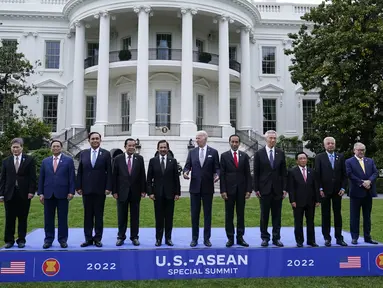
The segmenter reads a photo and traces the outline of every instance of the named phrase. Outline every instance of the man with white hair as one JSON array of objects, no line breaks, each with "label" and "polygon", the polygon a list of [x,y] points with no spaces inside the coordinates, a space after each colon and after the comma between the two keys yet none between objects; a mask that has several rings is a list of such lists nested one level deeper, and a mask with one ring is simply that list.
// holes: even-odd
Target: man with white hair
[{"label": "man with white hair", "polygon": [[334,215],[334,223],[336,243],[341,246],[347,246],[347,243],[343,240],[342,231],[341,201],[347,185],[347,178],[344,158],[342,154],[335,152],[336,144],[334,137],[326,137],[323,142],[325,150],[325,152],[318,154],[315,159],[315,171],[318,177],[319,187],[321,199],[322,225],[322,232],[325,242],[326,247],[331,247],[331,237],[330,233],[331,227],[331,204]]},{"label": "man with white hair", "polygon": [[190,193],[191,213],[192,223],[192,240],[190,244],[191,248],[197,246],[199,235],[199,222],[201,207],[201,199],[203,204],[204,216],[204,245],[208,247],[212,246],[210,241],[211,233],[212,203],[214,191],[214,183],[218,181],[220,168],[218,151],[207,145],[208,134],[204,131],[197,131],[196,138],[197,147],[189,151],[183,172],[184,179],[190,179],[189,173],[191,172],[191,179],[189,191]]},{"label": "man with white hair", "polygon": [[287,183],[287,174],[285,154],[281,149],[275,147],[277,138],[277,134],[275,130],[270,130],[265,133],[266,143],[267,145],[256,153],[254,157],[254,188],[256,195],[260,200],[261,211],[260,226],[262,243],[261,246],[265,247],[269,245],[270,237],[268,230],[269,215],[271,210],[273,231],[272,232],[272,242],[275,246],[282,247],[284,246],[280,239],[282,201],[287,195],[286,189]]},{"label": "man with white hair", "polygon": [[378,176],[378,171],[373,160],[373,159],[365,157],[366,148],[363,143],[357,142],[354,146],[354,156],[346,160],[346,172],[350,182],[349,194],[350,200],[350,230],[352,238],[352,244],[358,244],[360,221],[360,210],[362,207],[363,219],[364,242],[372,244],[379,244],[371,238],[371,221],[372,199],[373,197],[377,197],[376,188],[376,180]]}]

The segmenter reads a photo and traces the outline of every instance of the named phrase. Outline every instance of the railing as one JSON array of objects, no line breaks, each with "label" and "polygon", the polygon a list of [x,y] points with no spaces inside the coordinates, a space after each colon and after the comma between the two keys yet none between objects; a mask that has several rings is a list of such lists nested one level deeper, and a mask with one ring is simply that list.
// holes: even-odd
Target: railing
[{"label": "railing", "polygon": [[80,129],[75,129],[75,131],[76,133],[66,141],[67,147],[67,151],[73,155],[74,156],[78,155],[79,152],[81,152],[81,148],[78,145],[88,138],[88,131],[86,128],[82,128]]},{"label": "railing", "polygon": [[229,68],[238,72],[241,72],[241,64],[235,60],[229,60]]},{"label": "railing", "polygon": [[221,126],[207,125],[201,125],[201,129],[207,132],[207,133],[209,137],[213,137],[222,138],[222,128]]},{"label": "railing", "polygon": [[165,125],[157,124],[149,124],[149,136],[180,136],[180,124],[163,124]]},{"label": "railing", "polygon": [[107,136],[131,136],[132,129],[131,131],[132,125],[130,124],[109,124],[104,126],[104,135]]},{"label": "railing", "polygon": [[137,60],[137,49],[130,49],[130,56],[128,59],[125,54],[125,56],[120,54],[121,51],[111,51],[109,54],[109,61],[110,63],[124,61],[132,61]]},{"label": "railing", "polygon": [[182,58],[182,50],[180,49],[159,48],[158,48],[150,48],[149,51],[149,60],[173,60],[180,61]]},{"label": "railing", "polygon": [[219,55],[206,52],[193,51],[193,62],[206,63],[206,64],[219,65]]}]

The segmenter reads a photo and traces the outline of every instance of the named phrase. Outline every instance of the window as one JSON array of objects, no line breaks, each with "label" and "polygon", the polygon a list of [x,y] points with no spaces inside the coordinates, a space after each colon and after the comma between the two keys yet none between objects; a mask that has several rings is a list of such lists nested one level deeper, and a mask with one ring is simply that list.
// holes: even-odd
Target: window
[{"label": "window", "polygon": [[198,39],[196,39],[196,45],[198,53],[200,53],[204,52],[204,42],[202,40]]},{"label": "window", "polygon": [[130,99],[128,95],[128,93],[124,93],[122,94],[121,95],[121,117],[122,131],[129,131],[130,129],[129,125],[130,123]]},{"label": "window", "polygon": [[9,47],[14,46],[12,47],[17,47],[18,43],[16,39],[2,39],[1,42],[2,42],[2,46],[5,47]]},{"label": "window", "polygon": [[161,127],[165,126],[169,128],[170,128],[171,112],[171,92],[169,91],[156,91],[156,123],[156,127]]},{"label": "window", "polygon": [[232,60],[236,61],[237,59],[237,47],[235,46],[230,46],[229,49],[229,59]]},{"label": "window", "polygon": [[204,95],[198,94],[197,97],[197,103],[196,120],[197,130],[203,130],[202,126],[203,124],[204,105]]},{"label": "window", "polygon": [[91,64],[90,66],[98,65],[98,59],[99,43],[88,43],[87,55],[91,60]]},{"label": "window", "polygon": [[263,99],[263,133],[264,133],[269,130],[276,130],[276,100],[274,99]]},{"label": "window", "polygon": [[170,34],[157,34],[156,44],[157,50],[156,60],[171,60],[172,37],[172,35]]},{"label": "window", "polygon": [[57,132],[57,117],[58,99],[58,95],[44,95],[43,118],[43,122],[49,126],[51,127],[51,132]]},{"label": "window", "polygon": [[46,41],[45,44],[45,68],[48,69],[59,69],[60,67],[60,41]]},{"label": "window", "polygon": [[306,99],[302,101],[303,111],[303,132],[304,134],[308,133],[312,133],[314,129],[310,118],[315,110],[316,102],[316,100],[314,99]]},{"label": "window", "polygon": [[276,47],[262,47],[262,73],[265,74],[276,74]]},{"label": "window", "polygon": [[122,41],[122,50],[130,50],[131,48],[131,37],[125,37],[127,38],[123,38]]},{"label": "window", "polygon": [[96,97],[94,96],[86,96],[86,105],[85,118],[86,127],[90,132],[90,127],[94,125],[96,118]]},{"label": "window", "polygon": [[237,127],[237,99],[230,99],[230,122],[232,127],[236,129]]}]

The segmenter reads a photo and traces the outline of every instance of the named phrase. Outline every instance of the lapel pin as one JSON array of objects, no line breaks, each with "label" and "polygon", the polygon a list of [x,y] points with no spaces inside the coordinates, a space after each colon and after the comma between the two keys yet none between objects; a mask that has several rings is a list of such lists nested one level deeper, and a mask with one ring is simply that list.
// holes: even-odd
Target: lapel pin
[{"label": "lapel pin", "polygon": [[102,154],[101,150],[99,154],[102,155]]}]

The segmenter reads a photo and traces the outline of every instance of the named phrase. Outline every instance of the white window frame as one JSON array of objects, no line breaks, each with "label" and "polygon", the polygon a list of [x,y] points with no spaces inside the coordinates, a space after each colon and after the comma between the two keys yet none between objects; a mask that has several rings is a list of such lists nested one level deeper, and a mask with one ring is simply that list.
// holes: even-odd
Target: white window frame
[{"label": "white window frame", "polygon": [[[47,37],[42,37],[42,45],[43,47],[42,52],[43,54],[41,58],[42,63],[41,67],[42,67],[41,71],[44,72],[52,72],[63,73],[64,69],[64,43],[65,40],[61,38]],[[46,66],[46,42],[48,41],[56,41],[60,43],[60,51],[59,68],[57,69],[49,68],[45,68]]]}]

